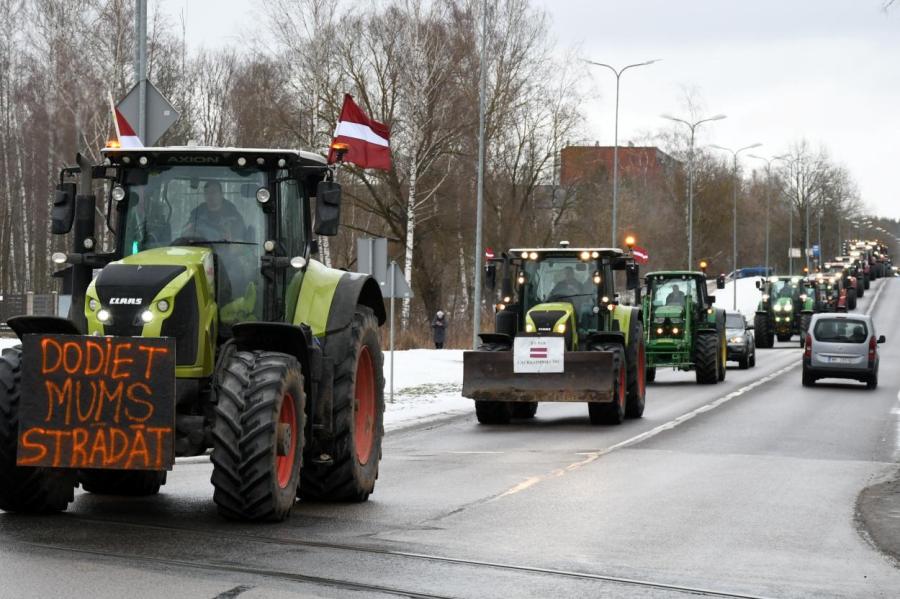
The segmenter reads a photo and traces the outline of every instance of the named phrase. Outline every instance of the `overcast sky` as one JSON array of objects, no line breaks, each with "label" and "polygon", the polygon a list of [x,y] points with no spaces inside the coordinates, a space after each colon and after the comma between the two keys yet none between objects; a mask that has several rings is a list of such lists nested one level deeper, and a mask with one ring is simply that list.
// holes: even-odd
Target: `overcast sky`
[{"label": "overcast sky", "polygon": [[[765,145],[755,151],[770,156],[785,152],[791,142],[804,138],[828,146],[835,160],[849,167],[869,208],[881,215],[900,219],[900,173],[897,167],[900,150],[900,6],[888,14],[881,10],[882,0],[532,0],[550,13],[553,33],[561,50],[575,45],[586,58],[619,66],[659,58],[662,62],[626,72],[622,77],[619,127],[620,144],[666,125],[659,115],[665,112],[681,116],[684,112],[684,89],[696,90],[708,114],[726,113],[728,119],[704,125],[698,143],[740,147],[759,142]],[[192,46],[217,47],[247,38],[259,20],[261,1],[244,0],[158,0],[168,13],[186,16],[187,35]],[[592,74],[594,97],[583,109],[588,118],[585,138],[612,145],[613,139],[615,77],[607,70],[598,68]]]}]

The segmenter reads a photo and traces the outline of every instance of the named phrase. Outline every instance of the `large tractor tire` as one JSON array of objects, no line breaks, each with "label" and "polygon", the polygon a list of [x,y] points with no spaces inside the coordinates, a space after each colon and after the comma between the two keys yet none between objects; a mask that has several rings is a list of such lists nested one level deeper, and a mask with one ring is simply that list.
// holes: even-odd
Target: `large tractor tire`
[{"label": "large tractor tire", "polygon": [[646,367],[646,382],[650,383],[655,381],[657,371],[657,367]]},{"label": "large tractor tire", "polygon": [[855,310],[857,307],[857,294],[855,289],[851,287],[847,291],[847,304],[848,310]]},{"label": "large tractor tire", "polygon": [[625,360],[625,352],[620,344],[604,344],[596,348],[602,351],[615,352],[614,364],[613,393],[614,401],[604,403],[588,402],[590,423],[594,425],[619,425],[625,420],[627,408],[627,366]]},{"label": "large tractor tire", "polygon": [[370,308],[359,305],[350,324],[349,341],[336,354],[331,351],[326,340],[326,353],[335,357],[335,373],[333,399],[334,434],[331,461],[322,463],[308,463],[302,473],[299,495],[304,501],[359,502],[366,501],[374,489],[382,453],[384,402],[383,356],[377,319]]},{"label": "large tractor tire", "polygon": [[219,513],[230,520],[281,521],[289,517],[295,501],[299,482],[304,443],[305,413],[305,399],[303,372],[296,358],[283,353],[260,351],[239,351],[233,353],[221,372],[217,386],[217,400],[212,452],[214,497]]},{"label": "large tractor tire", "polygon": [[754,318],[754,325],[755,343],[757,348],[772,348],[774,344],[774,333],[770,328],[768,318],[763,315],[757,314]]},{"label": "large tractor tire", "polygon": [[870,289],[871,283],[871,276],[869,275],[864,275],[863,280],[864,280],[864,284],[863,286],[865,290],[866,290]]},{"label": "large tractor tire", "polygon": [[857,280],[856,295],[858,299],[864,297],[865,290],[865,286],[862,277],[858,277]]},{"label": "large tractor tire", "polygon": [[718,382],[719,372],[720,351],[718,334],[713,333],[707,333],[703,334],[697,334],[695,345],[695,360],[696,380],[698,384],[714,384]]},{"label": "large tractor tire", "polygon": [[512,404],[512,417],[519,419],[530,419],[535,417],[538,406],[538,402],[517,402]]},{"label": "large tractor tire", "polygon": [[509,423],[513,415],[513,402],[496,401],[476,400],[475,402],[476,416],[479,423],[487,425],[504,425]]},{"label": "large tractor tire", "polygon": [[135,497],[156,495],[166,481],[166,471],[142,471],[98,470],[85,470],[80,473],[81,486],[87,491],[94,494],[129,496]]},{"label": "large tractor tire", "polygon": [[630,329],[628,346],[626,350],[627,370],[627,383],[626,418],[642,418],[645,406],[646,384],[646,357],[642,323],[633,314]]},{"label": "large tractor tire", "polygon": [[4,351],[0,359],[0,510],[12,512],[43,513],[64,511],[73,499],[76,481],[73,470],[24,467],[17,467],[16,460],[18,433],[18,409],[20,397],[21,369],[21,347],[16,347]]}]

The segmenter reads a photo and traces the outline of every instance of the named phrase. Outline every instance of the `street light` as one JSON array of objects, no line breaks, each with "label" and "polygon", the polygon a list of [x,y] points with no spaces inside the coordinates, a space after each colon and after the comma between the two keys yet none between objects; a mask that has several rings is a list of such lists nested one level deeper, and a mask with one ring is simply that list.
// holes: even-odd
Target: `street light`
[{"label": "street light", "polygon": [[770,257],[770,220],[771,194],[772,181],[771,174],[771,167],[774,162],[787,159],[787,155],[780,155],[767,159],[761,156],[753,154],[747,155],[753,159],[761,160],[766,163],[767,181],[766,215],[765,242],[765,257],[766,277],[769,273]]},{"label": "street light", "polygon": [[733,175],[734,179],[733,184],[733,271],[732,276],[733,292],[733,310],[737,311],[737,206],[738,168],[738,156],[741,152],[761,146],[761,142],[750,145],[734,150],[720,146],[712,145],[710,147],[728,152],[733,155]]},{"label": "street light", "polygon": [[618,190],[618,128],[619,98],[620,80],[621,76],[626,70],[637,67],[650,65],[659,61],[662,59],[657,59],[628,65],[618,70],[611,65],[584,59],[584,62],[595,66],[599,66],[607,68],[613,72],[616,78],[616,91],[615,114],[614,137],[613,192],[611,234],[611,247],[615,247],[617,242],[617,212]]},{"label": "street light", "polygon": [[693,182],[694,160],[694,152],[695,130],[699,125],[707,122],[725,119],[726,115],[722,114],[692,122],[685,120],[666,114],[661,114],[661,118],[686,125],[690,129],[689,170],[688,203],[688,271],[693,267]]}]

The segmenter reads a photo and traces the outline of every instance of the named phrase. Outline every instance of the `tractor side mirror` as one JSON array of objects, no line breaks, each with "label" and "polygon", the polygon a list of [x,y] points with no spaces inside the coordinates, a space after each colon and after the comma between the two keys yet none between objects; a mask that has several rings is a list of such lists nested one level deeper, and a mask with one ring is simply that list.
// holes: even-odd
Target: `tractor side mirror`
[{"label": "tractor side mirror", "polygon": [[886,342],[886,337],[883,335],[882,335],[878,337],[877,342],[878,344],[882,344]]},{"label": "tractor side mirror", "polygon": [[708,296],[707,297],[708,303],[710,306],[715,304],[716,298],[715,296],[710,295]]},{"label": "tractor side mirror", "polygon": [[638,266],[635,264],[630,264],[626,269],[626,289],[629,290],[638,289],[640,286],[640,279]]},{"label": "tractor side mirror", "polygon": [[719,274],[716,280],[716,288],[719,289],[724,289],[725,287],[725,275],[723,274]]},{"label": "tractor side mirror", "polygon": [[57,185],[53,205],[51,209],[51,233],[57,235],[63,235],[69,233],[73,225],[75,212],[76,183],[61,183]]},{"label": "tractor side mirror", "polygon": [[755,286],[758,290],[761,289],[761,283],[758,279],[755,283]]},{"label": "tractor side mirror", "polygon": [[486,264],[484,269],[485,283],[486,287],[491,290],[495,289],[496,285],[496,264],[491,263]]},{"label": "tractor side mirror", "polygon": [[320,181],[317,186],[316,195],[315,234],[325,236],[333,236],[337,234],[339,229],[340,221],[341,188],[339,184],[332,181]]}]

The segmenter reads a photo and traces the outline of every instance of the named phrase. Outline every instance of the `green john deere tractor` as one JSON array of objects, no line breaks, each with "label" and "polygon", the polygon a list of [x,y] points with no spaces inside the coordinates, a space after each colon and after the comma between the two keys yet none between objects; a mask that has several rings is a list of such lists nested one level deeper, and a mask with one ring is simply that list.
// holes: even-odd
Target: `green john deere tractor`
[{"label": "green john deere tractor", "polygon": [[799,335],[801,346],[804,340],[804,332],[802,328],[802,320],[804,313],[811,314],[814,308],[813,298],[809,296],[802,276],[772,276],[758,281],[756,285],[761,292],[761,296],[754,319],[756,346],[760,348],[772,348],[776,338],[781,342],[788,342],[795,335]]},{"label": "green john deere tractor", "polygon": [[[72,304],[67,317],[17,317],[8,322],[24,344],[3,354],[0,367],[0,510],[26,512],[65,511],[78,484],[94,494],[156,495],[178,456],[201,455],[211,449],[213,498],[221,515],[231,519],[280,521],[289,516],[296,499],[319,501],[364,501],[373,490],[381,456],[384,398],[379,326],[386,320],[379,284],[369,276],[329,268],[312,258],[319,252],[315,236],[338,233],[341,193],[332,168],[317,154],[291,150],[190,147],[104,149],[102,165],[93,165],[83,158],[62,172],[52,212],[52,233],[67,234],[73,228],[71,253],[53,255],[56,263],[69,265],[57,273]],[[94,188],[105,188],[105,230],[94,221],[99,208]],[[101,240],[109,234],[113,242],[101,252]],[[316,198],[313,224],[311,198]]]},{"label": "green john deere tractor", "polygon": [[482,343],[478,350],[464,352],[463,396],[474,399],[477,418],[481,424],[506,424],[513,418],[530,418],[534,416],[539,402],[587,402],[591,424],[619,424],[626,418],[639,418],[643,414],[645,402],[645,361],[641,315],[639,308],[619,304],[613,274],[618,270],[625,270],[629,289],[638,289],[638,267],[630,253],[610,248],[570,248],[564,243],[558,248],[514,248],[486,266],[488,288],[494,288],[499,266],[501,278],[500,302],[496,305],[495,332],[480,335]]},{"label": "green john deere tractor", "polygon": [[[657,368],[666,366],[685,371],[695,370],[697,383],[712,384],[725,380],[726,371],[727,346],[725,310],[713,306],[715,298],[707,293],[707,278],[705,272],[687,271],[660,271],[649,273],[646,277],[646,291],[643,301],[643,314],[646,325],[645,336],[649,381],[655,380]],[[724,281],[719,281],[719,288],[724,287]]]}]

